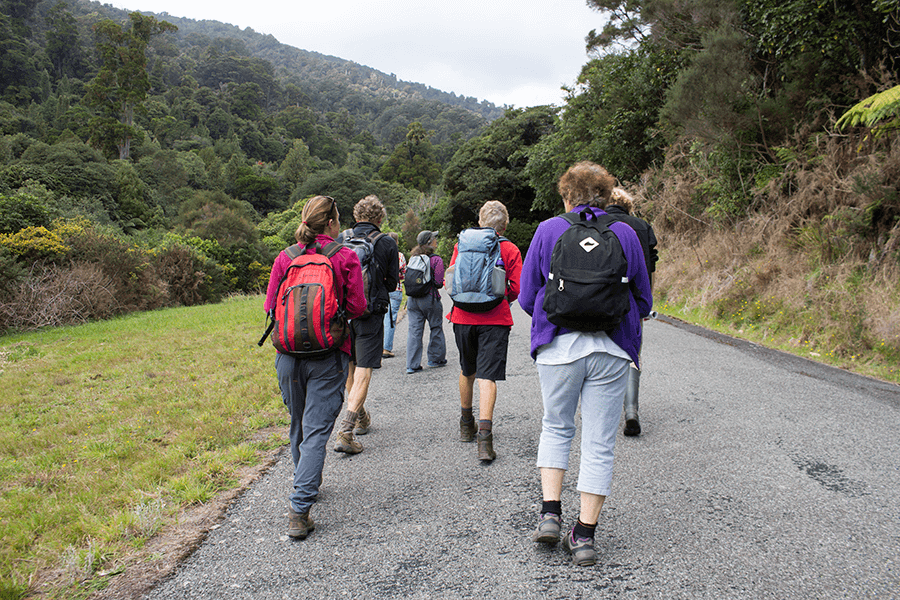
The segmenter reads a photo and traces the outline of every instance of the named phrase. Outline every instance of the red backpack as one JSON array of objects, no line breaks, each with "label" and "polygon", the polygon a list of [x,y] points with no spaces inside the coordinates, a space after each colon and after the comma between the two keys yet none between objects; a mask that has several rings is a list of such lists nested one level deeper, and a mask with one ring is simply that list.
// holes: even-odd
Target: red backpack
[{"label": "red backpack", "polygon": [[338,300],[338,289],[339,285],[334,267],[330,259],[342,246],[336,242],[331,242],[323,248],[320,243],[314,242],[304,247],[298,244],[288,247],[285,251],[292,260],[279,284],[272,322],[260,342],[260,347],[271,330],[273,344],[279,352],[303,358],[315,358],[337,350],[349,335],[349,326],[343,309]]}]

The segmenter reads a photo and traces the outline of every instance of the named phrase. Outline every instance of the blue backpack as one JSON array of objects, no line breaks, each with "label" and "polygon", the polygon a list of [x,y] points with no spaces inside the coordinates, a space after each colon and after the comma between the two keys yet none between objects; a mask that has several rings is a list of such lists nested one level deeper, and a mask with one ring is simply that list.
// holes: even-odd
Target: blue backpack
[{"label": "blue backpack", "polygon": [[459,234],[458,248],[450,294],[455,307],[468,312],[486,312],[496,307],[505,299],[507,282],[506,271],[501,258],[500,242],[506,238],[499,236],[493,228],[469,228]]}]

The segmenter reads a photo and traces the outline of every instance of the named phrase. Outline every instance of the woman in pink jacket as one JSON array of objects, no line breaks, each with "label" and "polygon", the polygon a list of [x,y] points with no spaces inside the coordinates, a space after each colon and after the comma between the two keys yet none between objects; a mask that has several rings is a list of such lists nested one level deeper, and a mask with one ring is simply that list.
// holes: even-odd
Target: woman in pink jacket
[{"label": "woman in pink jacket", "polygon": [[[308,513],[317,498],[328,441],[343,403],[350,355],[349,335],[337,350],[323,357],[303,358],[280,352],[276,355],[276,369],[280,390],[291,417],[289,433],[294,469],[287,535],[304,540],[315,527]],[[334,241],[340,231],[339,214],[334,199],[324,196],[316,196],[307,201],[302,212],[302,222],[295,234],[299,244],[309,249],[317,244],[321,248]],[[342,246],[330,259],[336,273],[338,302],[348,319],[360,316],[366,307],[360,262],[354,251]],[[272,268],[264,307],[267,313],[276,307],[279,284],[292,261],[286,251],[282,251],[275,260]]]}]

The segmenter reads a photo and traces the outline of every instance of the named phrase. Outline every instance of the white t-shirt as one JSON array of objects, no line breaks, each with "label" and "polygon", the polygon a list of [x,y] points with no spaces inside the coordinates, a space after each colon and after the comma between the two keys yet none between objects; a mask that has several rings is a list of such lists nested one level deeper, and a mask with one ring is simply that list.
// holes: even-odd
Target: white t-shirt
[{"label": "white t-shirt", "polygon": [[555,365],[568,364],[597,352],[604,353],[631,361],[629,355],[604,332],[571,332],[554,337],[552,341],[539,347],[537,352],[535,363],[545,365]]}]

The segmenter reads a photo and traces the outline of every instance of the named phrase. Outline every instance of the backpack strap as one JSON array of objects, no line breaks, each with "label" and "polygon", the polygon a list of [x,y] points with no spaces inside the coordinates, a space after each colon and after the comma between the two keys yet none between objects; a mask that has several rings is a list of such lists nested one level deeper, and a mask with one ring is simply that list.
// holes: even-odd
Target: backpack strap
[{"label": "backpack strap", "polygon": [[285,248],[285,252],[291,260],[293,260],[301,255],[306,251],[307,247],[303,246],[298,243]]}]

